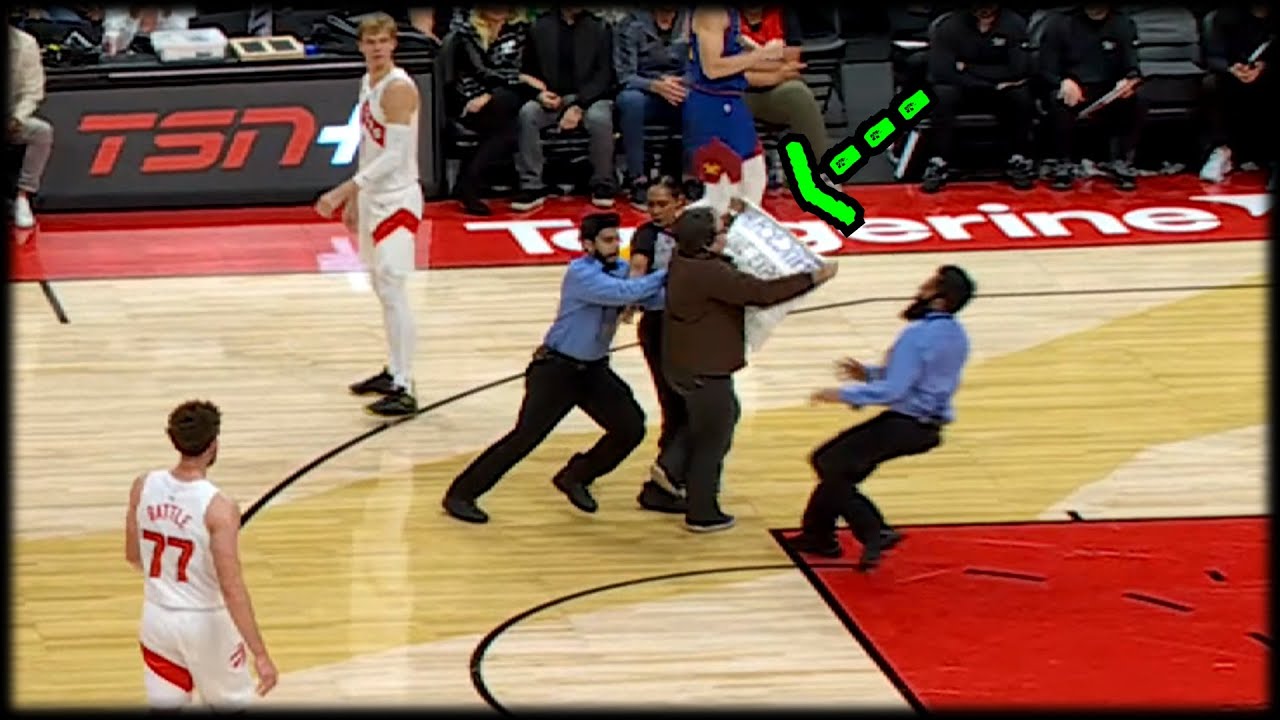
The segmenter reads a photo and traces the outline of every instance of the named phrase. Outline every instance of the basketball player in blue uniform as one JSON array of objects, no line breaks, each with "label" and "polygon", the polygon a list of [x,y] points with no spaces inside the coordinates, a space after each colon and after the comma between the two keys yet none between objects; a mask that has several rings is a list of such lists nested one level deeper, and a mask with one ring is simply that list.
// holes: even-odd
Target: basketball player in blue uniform
[{"label": "basketball player in blue uniform", "polygon": [[[775,40],[760,48],[741,35],[739,11],[733,8],[705,7],[693,12],[690,37],[689,92],[683,104],[683,136],[686,161],[692,165],[691,174],[707,182],[707,200],[723,212],[730,196],[743,197],[758,205],[762,202],[767,180],[763,151],[756,132],[754,119],[744,98],[748,83],[745,72],[781,62],[785,43]],[[720,174],[727,174],[730,181],[728,189],[714,181]]]}]

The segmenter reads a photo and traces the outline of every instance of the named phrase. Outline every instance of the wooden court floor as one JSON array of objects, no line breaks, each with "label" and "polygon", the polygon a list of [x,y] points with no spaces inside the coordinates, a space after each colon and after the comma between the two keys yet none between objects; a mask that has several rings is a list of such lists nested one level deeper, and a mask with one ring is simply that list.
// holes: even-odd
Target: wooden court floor
[{"label": "wooden court floor", "polygon": [[[896,333],[903,301],[939,262],[959,261],[977,278],[981,295],[964,313],[975,351],[958,403],[959,419],[936,452],[883,466],[865,486],[894,524],[1061,520],[1069,509],[1091,518],[1265,514],[1266,243],[1244,242],[844,258],[839,276],[805,300],[806,311],[789,317],[737,381],[744,413],[724,475],[724,507],[740,519],[733,531],[702,537],[685,532],[676,518],[640,512],[634,500],[653,453],[658,408],[638,349],[620,350],[614,363],[649,413],[650,435],[642,449],[596,486],[602,510],[591,518],[575,512],[549,482],[561,461],[593,441],[595,427],[577,411],[482,502],[495,519],[487,526],[465,526],[442,515],[438,499],[456,471],[510,426],[522,392],[518,380],[473,394],[367,438],[310,469],[251,519],[243,540],[247,577],[264,634],[283,675],[272,705],[426,705],[485,708],[473,680],[471,656],[484,637],[509,619],[542,603],[614,583],[619,587],[568,600],[506,628],[486,649],[484,690],[510,710],[553,705],[905,707],[901,694],[789,561],[768,530],[795,527],[813,481],[805,460],[812,447],[868,414],[806,404],[810,389],[830,383],[832,362],[843,355],[877,359]],[[129,483],[138,472],[172,462],[162,427],[169,408],[188,397],[211,398],[225,411],[222,450],[214,478],[245,507],[304,465],[378,425],[344,389],[380,364],[381,321],[375,298],[340,276],[314,274],[63,282],[57,289],[74,322],[60,326],[34,283],[13,284],[13,686],[16,705],[127,706],[144,700],[135,634],[140,602],[139,580],[123,560],[121,527]],[[412,279],[419,334],[416,375],[423,404],[520,372],[553,314],[561,267],[425,271]],[[758,566],[765,569],[687,575],[660,582],[627,582],[672,573]],[[619,341],[634,340],[634,327],[622,327]]]}]

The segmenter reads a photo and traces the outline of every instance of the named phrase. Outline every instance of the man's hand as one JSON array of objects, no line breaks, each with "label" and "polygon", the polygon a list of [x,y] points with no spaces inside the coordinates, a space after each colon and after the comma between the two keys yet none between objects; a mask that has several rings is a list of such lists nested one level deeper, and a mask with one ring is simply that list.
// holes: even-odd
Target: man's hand
[{"label": "man's hand", "polygon": [[259,696],[265,696],[269,691],[275,687],[278,681],[278,671],[270,657],[265,654],[260,655],[256,655],[254,659],[255,670],[258,678],[257,692]]},{"label": "man's hand", "polygon": [[490,101],[491,97],[490,93],[486,93],[469,100],[465,106],[465,114],[473,114],[477,113]]},{"label": "man's hand", "polygon": [[672,105],[681,105],[687,94],[687,90],[681,77],[668,75],[660,78],[652,82],[650,86],[652,91]]},{"label": "man's hand", "polygon": [[626,306],[619,315],[619,322],[626,324],[630,324],[641,309],[639,306]]},{"label": "man's hand", "polygon": [[761,53],[761,59],[768,61],[781,61],[784,57],[786,50],[786,46],[784,41],[780,39],[774,39],[768,41],[757,51]]},{"label": "man's hand", "polygon": [[1259,61],[1254,64],[1246,67],[1239,78],[1243,83],[1248,84],[1255,82],[1258,78],[1265,67],[1265,62]]},{"label": "man's hand", "polygon": [[812,272],[812,276],[815,286],[820,285],[830,280],[837,274],[838,268],[838,264],[833,262],[824,262],[822,266]]},{"label": "man's hand", "polygon": [[1064,103],[1067,107],[1073,107],[1081,102],[1084,98],[1083,91],[1075,81],[1068,78],[1064,78],[1061,83],[1059,92]]},{"label": "man's hand", "polygon": [[836,403],[840,402],[840,392],[839,388],[824,388],[813,391],[810,396],[810,402],[813,404],[832,403]]},{"label": "man's hand", "polygon": [[1230,66],[1229,70],[1232,75],[1243,82],[1248,70],[1248,65],[1238,62]]},{"label": "man's hand", "polygon": [[1114,87],[1120,90],[1119,98],[1127,98],[1132,96],[1139,81],[1139,78],[1127,78],[1119,80]]},{"label": "man's hand", "polygon": [[339,208],[353,199],[359,187],[353,181],[348,180],[323,194],[315,204],[314,209],[323,218],[330,219]]},{"label": "man's hand", "polygon": [[544,109],[551,110],[558,110],[563,101],[560,96],[548,90],[542,90],[537,96],[537,101]]},{"label": "man's hand", "polygon": [[559,121],[559,128],[563,131],[571,131],[578,127],[581,121],[583,114],[583,109],[579,106],[574,105],[568,108],[561,117]]},{"label": "man's hand", "polygon": [[797,79],[801,77],[806,64],[799,61],[789,61],[784,62],[777,72],[777,75],[779,83]]},{"label": "man's hand", "polygon": [[855,359],[846,357],[836,362],[836,375],[837,379],[847,381],[857,381],[861,382],[866,380],[868,375],[865,366]]},{"label": "man's hand", "polygon": [[358,234],[358,198],[353,195],[342,207],[342,221],[345,228],[354,236]]}]

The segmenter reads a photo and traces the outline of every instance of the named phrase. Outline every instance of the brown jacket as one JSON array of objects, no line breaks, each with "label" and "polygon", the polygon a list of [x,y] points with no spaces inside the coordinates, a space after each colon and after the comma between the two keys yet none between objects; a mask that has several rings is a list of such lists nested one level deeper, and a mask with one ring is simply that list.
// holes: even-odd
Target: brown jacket
[{"label": "brown jacket", "polygon": [[664,367],[666,371],[683,375],[729,375],[745,366],[745,306],[772,306],[801,295],[815,286],[808,272],[771,280],[758,279],[735,268],[727,257],[705,252],[697,256],[676,253],[672,258],[668,271],[663,329]]}]

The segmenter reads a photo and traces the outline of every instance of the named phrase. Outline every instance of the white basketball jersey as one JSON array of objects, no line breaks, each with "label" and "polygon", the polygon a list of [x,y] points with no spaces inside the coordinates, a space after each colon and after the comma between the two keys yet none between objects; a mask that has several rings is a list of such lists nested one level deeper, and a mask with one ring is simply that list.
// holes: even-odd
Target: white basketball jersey
[{"label": "white basketball jersey", "polygon": [[215,570],[209,532],[205,522],[205,512],[219,489],[207,480],[179,481],[167,469],[149,472],[144,480],[137,511],[141,558],[145,581],[144,594],[146,600],[159,606],[172,609],[208,609],[224,607],[224,601]]},{"label": "white basketball jersey", "polygon": [[[358,153],[359,168],[363,169],[380,157],[385,150],[385,136],[387,121],[382,105],[382,95],[391,82],[401,80],[413,84],[412,78],[403,68],[395,67],[376,84],[371,85],[369,74],[365,74],[361,80],[360,108],[361,140]],[[408,151],[399,157],[396,168],[374,187],[364,189],[372,193],[396,191],[419,182],[418,156],[418,111],[414,111],[410,121],[410,143]]]}]

